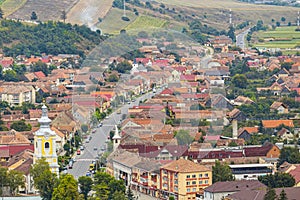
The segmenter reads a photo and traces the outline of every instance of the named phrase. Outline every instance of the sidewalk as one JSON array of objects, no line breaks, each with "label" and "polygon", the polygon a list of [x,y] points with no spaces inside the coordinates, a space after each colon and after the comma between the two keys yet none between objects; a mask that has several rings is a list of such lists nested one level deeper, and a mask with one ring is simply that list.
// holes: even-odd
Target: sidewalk
[{"label": "sidewalk", "polygon": [[137,191],[136,190],[132,190],[134,195],[135,196],[137,200],[159,200],[159,198],[156,198],[145,194]]}]

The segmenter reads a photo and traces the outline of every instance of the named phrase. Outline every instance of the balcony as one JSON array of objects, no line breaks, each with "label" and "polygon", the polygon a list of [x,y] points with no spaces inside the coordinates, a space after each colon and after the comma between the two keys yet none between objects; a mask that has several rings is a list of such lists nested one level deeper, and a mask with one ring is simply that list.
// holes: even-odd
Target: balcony
[{"label": "balcony", "polygon": [[141,177],[139,178],[143,178],[148,179],[148,175],[144,174],[143,174],[139,176]]}]

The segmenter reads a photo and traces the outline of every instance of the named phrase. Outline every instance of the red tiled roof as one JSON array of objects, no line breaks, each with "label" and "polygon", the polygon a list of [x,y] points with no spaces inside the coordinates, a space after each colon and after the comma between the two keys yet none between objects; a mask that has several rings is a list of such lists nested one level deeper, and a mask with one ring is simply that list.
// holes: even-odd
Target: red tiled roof
[{"label": "red tiled roof", "polygon": [[167,88],[163,90],[160,94],[165,95],[173,95],[173,91],[171,89]]},{"label": "red tiled roof", "polygon": [[181,75],[180,78],[180,80],[194,81],[195,81],[196,77],[196,75]]},{"label": "red tiled roof", "polygon": [[46,77],[44,73],[41,71],[37,71],[39,72],[34,72],[34,74],[35,74],[37,78],[42,78]]},{"label": "red tiled roof", "polygon": [[8,146],[9,148],[9,155],[12,156],[25,150],[28,149],[32,151],[34,151],[34,145],[30,144],[32,145],[12,145]]},{"label": "red tiled roof", "polygon": [[296,184],[300,182],[300,166],[298,166],[293,170],[288,173],[290,174],[294,177]]},{"label": "red tiled roof", "polygon": [[274,145],[270,143],[266,143],[266,144],[260,147],[246,147],[244,148],[245,156],[248,157],[254,157],[261,156],[263,157],[267,155],[267,154],[273,146]]},{"label": "red tiled roof", "polygon": [[262,124],[264,128],[275,128],[281,126],[279,125],[284,125],[288,127],[294,127],[293,121],[291,120],[262,120]]}]

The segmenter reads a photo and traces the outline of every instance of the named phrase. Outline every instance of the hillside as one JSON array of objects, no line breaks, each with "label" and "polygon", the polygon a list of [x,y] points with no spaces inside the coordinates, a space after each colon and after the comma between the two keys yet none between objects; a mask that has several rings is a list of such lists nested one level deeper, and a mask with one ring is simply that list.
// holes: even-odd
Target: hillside
[{"label": "hillside", "polygon": [[79,25],[85,24],[89,26],[90,27],[98,22],[98,18],[104,18],[110,9],[111,9],[113,0],[100,0],[102,1],[96,0],[78,0],[77,4],[71,8],[67,15],[67,19],[66,21],[71,23],[74,24],[81,24]]},{"label": "hillside", "polygon": [[42,21],[55,20],[59,20],[61,16],[63,10],[67,11],[74,6],[77,1],[78,0],[27,0],[20,8],[11,14],[7,16],[8,18],[13,19],[17,19],[30,20],[31,14],[33,11],[37,13],[38,20]]}]

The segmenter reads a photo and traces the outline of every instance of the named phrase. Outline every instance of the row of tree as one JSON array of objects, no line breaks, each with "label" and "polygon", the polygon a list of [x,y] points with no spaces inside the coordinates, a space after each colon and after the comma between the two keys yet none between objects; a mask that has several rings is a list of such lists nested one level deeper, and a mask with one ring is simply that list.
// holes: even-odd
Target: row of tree
[{"label": "row of tree", "polygon": [[7,168],[1,167],[0,168],[0,196],[3,196],[3,193],[5,189],[8,189],[10,195],[14,196],[18,193],[18,189],[24,187],[25,185],[23,173],[13,170],[8,171]]},{"label": "row of tree", "polygon": [[[126,191],[125,183],[121,180],[117,180],[109,174],[102,172],[97,172],[94,176],[94,181],[91,177],[85,176],[79,177],[77,182],[72,175],[68,174],[62,175],[58,178],[57,178],[56,174],[52,173],[48,164],[45,159],[39,159],[36,164],[34,164],[30,172],[33,177],[34,182],[34,186],[38,189],[43,200],[63,200],[67,199],[78,200],[83,198],[87,200],[88,198],[88,194],[93,190],[95,192],[94,196],[89,199],[114,200],[133,200],[133,192],[129,189]],[[79,186],[80,192],[77,191]]]}]

